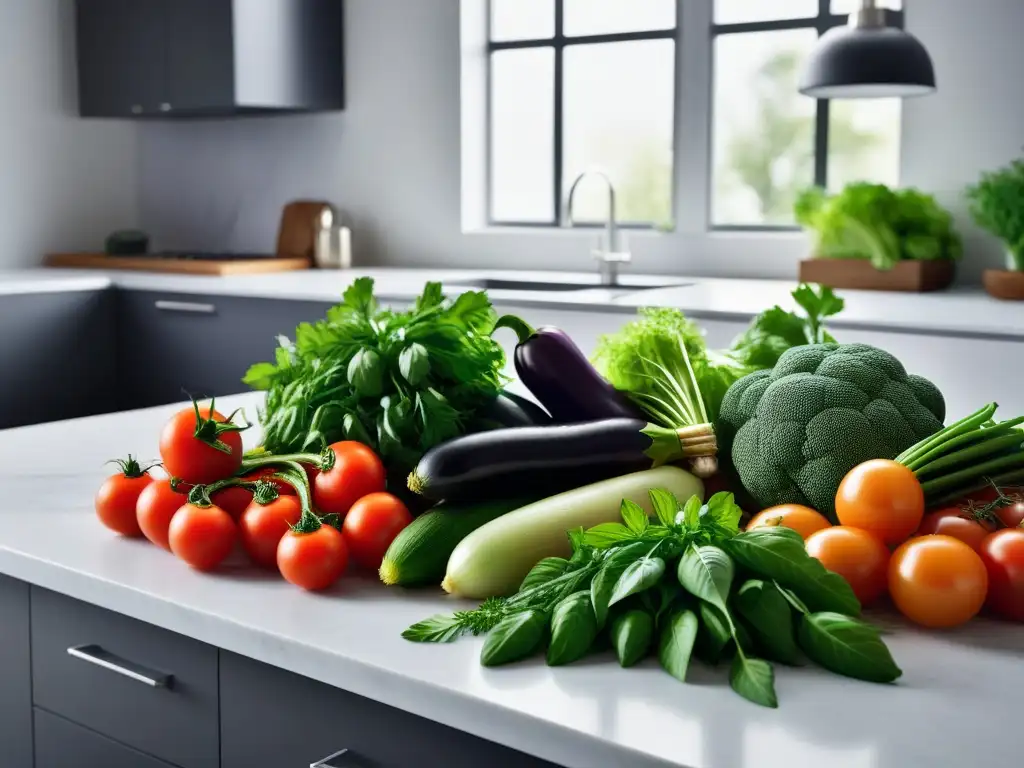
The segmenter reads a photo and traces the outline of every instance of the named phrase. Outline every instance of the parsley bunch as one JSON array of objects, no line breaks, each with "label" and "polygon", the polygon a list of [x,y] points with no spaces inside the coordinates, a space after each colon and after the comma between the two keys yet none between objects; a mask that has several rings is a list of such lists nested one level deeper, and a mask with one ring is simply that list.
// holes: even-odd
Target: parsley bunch
[{"label": "parsley bunch", "polygon": [[374,281],[360,277],[344,292],[342,302],[328,311],[325,320],[299,324],[293,341],[281,336],[274,361],[252,365],[242,381],[255,389],[267,391],[266,405],[261,415],[265,448],[274,453],[296,452],[344,439],[359,440],[374,449],[389,466],[411,466],[431,447],[461,434],[480,408],[502,390],[504,358],[502,347],[490,337],[497,316],[484,292],[465,292],[453,300],[444,299],[440,283],[428,283],[410,311],[399,312],[379,306],[373,294]]}]

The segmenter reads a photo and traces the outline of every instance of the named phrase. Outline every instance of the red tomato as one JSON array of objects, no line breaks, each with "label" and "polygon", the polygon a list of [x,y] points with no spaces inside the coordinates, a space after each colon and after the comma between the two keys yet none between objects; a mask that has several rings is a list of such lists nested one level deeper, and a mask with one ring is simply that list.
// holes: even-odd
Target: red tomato
[{"label": "red tomato", "polygon": [[228,486],[212,494],[211,501],[226,512],[236,521],[241,517],[253,499],[253,492],[241,486]]},{"label": "red tomato", "polygon": [[988,587],[988,574],[982,558],[969,546],[958,539],[944,535],[930,535],[911,539],[898,548],[891,558],[888,577],[890,595],[899,610],[908,618],[926,627],[943,628],[958,626],[973,618],[984,604]]},{"label": "red tomato", "polygon": [[842,576],[850,585],[861,604],[867,606],[886,592],[890,552],[883,542],[875,535],[858,529],[845,526],[836,526],[817,531],[808,537],[805,544],[807,552],[822,563],[825,568]]},{"label": "red tomato", "polygon": [[236,525],[228,513],[216,506],[198,506],[187,502],[174,514],[169,527],[169,543],[172,552],[181,559],[197,570],[211,570],[220,564],[231,553],[238,534]]},{"label": "red tomato", "polygon": [[335,454],[335,464],[330,470],[319,472],[314,479],[313,498],[316,507],[323,512],[344,515],[357,500],[368,494],[385,491],[385,470],[381,461],[369,447],[356,441],[341,441],[331,445],[330,450]]},{"label": "red tomato", "polygon": [[[242,440],[237,427],[226,428],[219,426],[227,423],[224,416],[211,408],[197,406],[181,410],[168,421],[160,435],[160,452],[164,467],[169,474],[191,484],[208,484],[236,474],[242,459]],[[227,451],[220,450],[211,443],[220,443]]]},{"label": "red tomato", "polygon": [[252,501],[242,515],[239,524],[241,540],[244,548],[254,562],[264,567],[273,568],[277,565],[277,551],[281,538],[289,531],[291,526],[297,524],[301,516],[301,505],[297,497],[284,495],[267,504]]},{"label": "red tomato", "polygon": [[746,530],[767,526],[783,526],[796,531],[806,540],[811,534],[831,526],[827,518],[811,508],[796,504],[785,504],[766,509],[756,515],[747,526]]},{"label": "red tomato", "polygon": [[977,552],[983,540],[989,535],[990,531],[980,523],[970,518],[968,514],[957,508],[948,508],[927,514],[917,532],[918,535],[929,535],[938,534],[951,536],[960,540],[967,544]]},{"label": "red tomato", "polygon": [[353,559],[363,568],[375,570],[379,569],[385,553],[399,532],[412,522],[412,516],[406,507],[397,497],[385,492],[367,494],[353,504],[343,521],[342,532]]},{"label": "red tomato", "polygon": [[146,487],[152,483],[153,478],[139,466],[138,462],[130,456],[127,460],[118,461],[122,471],[107,478],[101,485],[95,498],[95,508],[100,521],[110,529],[127,537],[141,537],[142,531],[136,518],[136,505],[140,495]]},{"label": "red tomato", "polygon": [[866,530],[876,535],[889,545],[899,545],[915,532],[921,524],[925,509],[924,493],[919,482],[910,469],[893,461],[877,459],[862,463],[850,471],[841,482],[835,500],[836,514],[840,524]]},{"label": "red tomato", "polygon": [[347,566],[348,558],[347,548],[342,534],[332,526],[325,524],[313,533],[302,533],[290,530],[281,538],[277,551],[277,564],[280,572],[286,580],[306,590],[320,590],[331,586],[342,574]]},{"label": "red tomato", "polygon": [[988,572],[989,582],[987,605],[993,612],[1004,618],[1019,622],[1024,622],[1024,528],[1002,530],[988,536],[981,545],[980,554]]},{"label": "red tomato", "polygon": [[[1021,527],[1024,523],[1024,488],[1017,486],[1000,488],[998,492],[995,488],[991,486],[970,494],[961,506],[966,511],[972,513],[980,511],[999,498],[1000,494],[1010,502],[1006,505],[993,508],[990,513],[996,518],[993,522],[1009,528]],[[999,525],[991,525],[992,529]]]},{"label": "red tomato", "polygon": [[270,476],[278,472],[278,468],[270,466],[261,467],[244,475],[244,479],[255,482],[261,479],[266,479],[273,483],[279,495],[295,495],[295,488],[289,483],[283,480],[279,479],[270,480]]},{"label": "red tomato", "polygon": [[187,487],[178,486],[178,491],[173,488],[170,479],[158,479],[148,485],[139,496],[136,506],[137,521],[142,533],[153,543],[170,552],[170,546],[168,538],[170,522],[174,515],[187,501]]}]

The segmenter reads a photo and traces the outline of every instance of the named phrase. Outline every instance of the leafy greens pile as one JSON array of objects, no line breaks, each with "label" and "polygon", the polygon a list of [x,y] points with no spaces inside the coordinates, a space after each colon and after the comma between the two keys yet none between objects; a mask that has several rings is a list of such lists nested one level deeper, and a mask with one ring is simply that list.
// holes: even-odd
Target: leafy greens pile
[{"label": "leafy greens pile", "polygon": [[825,258],[869,259],[874,267],[881,270],[889,270],[902,260],[923,260],[956,259],[962,255],[962,242],[954,227],[952,217],[932,196],[913,189],[893,189],[881,184],[858,182],[849,184],[839,193],[831,196],[819,187],[809,188],[798,197],[795,208],[797,222],[815,233],[817,238],[817,256]]},{"label": "leafy greens pile", "polygon": [[1007,247],[1012,269],[1024,272],[1024,159],[1016,159],[1006,166],[995,171],[982,173],[978,182],[966,188],[966,196],[970,203],[970,213],[976,224],[1002,240]]},{"label": "leafy greens pile", "polygon": [[504,351],[490,336],[497,316],[484,292],[465,292],[453,300],[445,300],[439,283],[428,283],[410,311],[398,312],[379,307],[373,293],[373,279],[360,277],[345,291],[342,303],[328,310],[325,320],[298,325],[294,341],[280,336],[274,362],[259,363],[251,367],[242,381],[256,389],[267,391],[265,410],[261,415],[265,448],[274,453],[296,452],[343,439],[355,439],[372,447],[389,465],[412,466],[426,450],[463,432],[466,425],[503,387]]},{"label": "leafy greens pile", "polygon": [[773,669],[767,658],[790,666],[799,662],[802,654],[835,673],[874,682],[891,682],[901,675],[877,629],[859,620],[860,605],[846,581],[806,553],[801,535],[785,527],[764,527],[739,534],[740,510],[730,493],[715,494],[705,505],[695,495],[683,507],[669,491],[653,489],[649,494],[658,519],[654,524],[639,505],[624,499],[621,508],[622,522],[571,531],[572,558],[544,558],[529,572],[516,596],[488,599],[478,609],[433,617],[407,628],[402,637],[419,642],[449,642],[462,635],[488,633],[481,652],[481,664],[493,666],[524,659],[545,649],[548,665],[571,663],[609,642],[623,667],[631,666],[650,653],[656,654],[662,668],[683,682],[692,656],[714,666],[731,655],[729,678],[734,691],[762,706],[777,707]]}]

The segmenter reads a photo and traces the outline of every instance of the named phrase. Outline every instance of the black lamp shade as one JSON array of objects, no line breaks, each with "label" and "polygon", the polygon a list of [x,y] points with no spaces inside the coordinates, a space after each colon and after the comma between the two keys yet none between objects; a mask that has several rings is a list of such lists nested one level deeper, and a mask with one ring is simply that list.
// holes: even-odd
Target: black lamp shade
[{"label": "black lamp shade", "polygon": [[826,32],[820,39],[805,67],[799,87],[800,93],[820,99],[841,98],[867,98],[920,96],[934,92],[936,88],[935,72],[929,54],[917,38],[904,30],[892,27],[837,27]]}]

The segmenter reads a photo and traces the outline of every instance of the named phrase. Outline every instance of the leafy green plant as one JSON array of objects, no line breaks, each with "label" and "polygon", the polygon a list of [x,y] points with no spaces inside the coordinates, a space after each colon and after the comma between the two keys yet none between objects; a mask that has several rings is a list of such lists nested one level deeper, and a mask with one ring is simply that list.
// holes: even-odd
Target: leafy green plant
[{"label": "leafy green plant", "polygon": [[1017,159],[1001,169],[983,173],[977,183],[968,187],[966,193],[972,217],[978,225],[1002,240],[1007,248],[1015,270],[1024,272],[1024,159]]},{"label": "leafy green plant", "polygon": [[816,256],[823,258],[869,259],[876,269],[889,270],[902,260],[924,260],[957,259],[962,255],[962,243],[954,227],[951,215],[937,203],[934,197],[914,189],[893,189],[881,184],[858,182],[849,184],[838,194],[831,195],[819,188],[808,189],[799,196],[794,207],[797,223],[816,234]]},{"label": "leafy green plant", "polygon": [[548,665],[572,663],[598,647],[601,630],[605,630],[622,667],[632,666],[652,651],[665,671],[684,683],[693,656],[714,666],[731,655],[729,683],[739,695],[766,707],[777,707],[773,668],[766,657],[794,665],[800,652],[832,672],[874,682],[892,682],[901,674],[875,628],[855,618],[861,608],[848,583],[806,554],[800,534],[787,528],[765,528],[739,533],[740,510],[731,494],[720,492],[704,503],[695,495],[683,506],[667,491],[652,488],[650,496],[658,521],[637,520],[637,505],[623,500],[621,511],[622,522],[568,532],[573,552],[570,560],[543,559],[528,576],[519,592],[509,598],[491,598],[474,610],[432,617],[407,628],[402,637],[417,642],[450,642],[461,635],[489,633],[482,650],[481,663],[490,666],[517,661],[542,652],[546,636]]}]

